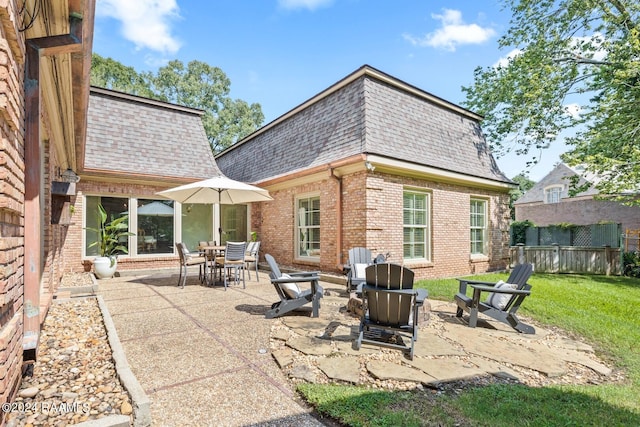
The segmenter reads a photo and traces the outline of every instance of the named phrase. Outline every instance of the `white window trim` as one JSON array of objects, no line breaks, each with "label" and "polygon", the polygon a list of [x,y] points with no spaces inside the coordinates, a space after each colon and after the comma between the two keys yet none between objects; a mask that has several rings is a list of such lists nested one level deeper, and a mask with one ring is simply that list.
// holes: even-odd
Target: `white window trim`
[{"label": "white window trim", "polygon": [[[155,257],[165,257],[170,258],[176,256],[175,243],[171,253],[144,254],[139,254],[137,242],[138,236],[137,232],[138,228],[137,205],[139,199],[163,201],[167,199],[158,198],[158,199],[147,196],[135,196],[120,194],[91,193],[82,195],[83,210],[82,221],[82,259],[92,259],[96,256],[86,254],[86,235],[87,197],[102,197],[121,198],[128,199],[129,231],[136,230],[135,235],[128,235],[128,241],[129,249],[128,254],[123,254],[117,256],[120,258],[132,258],[137,259]],[[181,233],[182,217],[176,213],[181,211],[181,204],[174,200],[174,238],[175,242],[179,242],[183,239]]]},{"label": "white window trim", "polygon": [[[431,248],[432,223],[431,219],[432,211],[432,196],[431,192],[424,189],[405,187],[407,188],[403,188],[402,197],[407,193],[411,193],[423,195],[425,196],[426,212],[426,224],[423,226],[426,230],[425,235],[425,257],[419,258],[404,258],[404,247],[402,253],[404,261],[409,264],[414,263],[431,263],[431,254],[432,246]],[[404,223],[404,205],[402,204],[402,223],[403,231],[406,226]],[[404,246],[404,240],[402,245]]]},{"label": "white window trim", "polygon": [[[298,209],[299,201],[303,199],[318,198],[319,200],[321,196],[319,192],[314,192],[312,193],[301,194],[295,196],[294,204],[293,209],[294,207],[294,259],[297,260],[318,263],[320,262],[320,254],[313,256],[309,255],[305,256],[299,254],[300,241],[299,224],[299,216]],[[320,214],[322,214],[322,205],[320,199]],[[322,238],[320,244],[320,253],[322,250]],[[322,222],[319,227],[322,231]]]}]

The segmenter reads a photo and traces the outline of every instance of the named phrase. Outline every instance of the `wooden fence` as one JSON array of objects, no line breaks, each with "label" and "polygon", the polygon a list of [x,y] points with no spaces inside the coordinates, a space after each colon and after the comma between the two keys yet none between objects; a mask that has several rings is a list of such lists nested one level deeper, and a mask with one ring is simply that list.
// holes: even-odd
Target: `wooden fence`
[{"label": "wooden fence", "polygon": [[511,265],[525,262],[533,264],[535,272],[554,273],[598,274],[607,275],[620,275],[622,271],[621,252],[619,248],[603,247],[583,247],[552,245],[548,246],[531,246],[517,245],[510,248]]}]

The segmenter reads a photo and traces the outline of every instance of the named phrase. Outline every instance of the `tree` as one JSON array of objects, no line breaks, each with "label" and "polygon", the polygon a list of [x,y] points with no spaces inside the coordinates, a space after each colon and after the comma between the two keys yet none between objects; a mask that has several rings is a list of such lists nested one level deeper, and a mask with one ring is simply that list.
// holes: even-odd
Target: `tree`
[{"label": "tree", "polygon": [[526,172],[522,172],[511,179],[517,184],[518,184],[518,188],[509,191],[510,197],[510,203],[509,203],[511,214],[511,219],[515,220],[515,209],[514,205],[515,201],[519,199],[524,193],[530,189],[535,185],[535,181],[531,180]]},{"label": "tree", "polygon": [[203,126],[213,152],[218,153],[254,131],[261,125],[264,119],[260,104],[251,104],[239,99],[233,100],[229,96],[231,82],[222,70],[200,61],[191,61],[185,66],[181,61],[175,60],[158,69],[157,73],[137,73],[133,68],[125,66],[110,58],[105,59],[94,53],[91,71],[91,82],[95,85],[203,110]]},{"label": "tree", "polygon": [[149,83],[151,75],[147,73],[137,73],[133,67],[126,66],[111,58],[106,58],[94,53],[92,57],[90,80],[91,85],[119,91],[135,95],[152,98],[153,94]]},{"label": "tree", "polygon": [[[626,191],[637,191],[640,180],[640,150],[637,143],[640,132],[640,44],[639,30],[640,2],[628,0],[502,0],[513,13],[509,29],[499,41],[501,49],[513,49],[506,64],[475,69],[473,86],[462,88],[466,95],[465,106],[485,116],[483,126],[489,142],[498,156],[510,150],[526,155],[533,149],[542,150],[552,144],[565,130],[572,134],[565,140],[571,148],[562,159],[570,165],[583,164],[587,171],[603,177],[597,185],[599,192],[630,203],[640,203],[637,198],[628,199],[621,195]],[[569,103],[580,103],[580,110],[571,109]],[[539,160],[535,156],[530,164]]]}]

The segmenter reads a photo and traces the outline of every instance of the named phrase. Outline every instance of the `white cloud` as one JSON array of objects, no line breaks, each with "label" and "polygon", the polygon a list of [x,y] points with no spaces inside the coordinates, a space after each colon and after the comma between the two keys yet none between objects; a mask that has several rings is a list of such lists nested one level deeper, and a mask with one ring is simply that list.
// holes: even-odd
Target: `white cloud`
[{"label": "white cloud", "polygon": [[171,21],[179,18],[179,9],[175,0],[98,0],[96,6],[96,15],[113,18],[120,21],[122,25],[121,30],[122,36],[134,43],[137,49],[145,48],[164,53],[176,53],[182,44],[171,33]]},{"label": "white cloud", "polygon": [[580,105],[576,103],[571,103],[573,104],[568,104],[564,106],[564,108],[567,114],[572,117],[572,118],[577,119],[580,117],[581,107]]},{"label": "white cloud", "polygon": [[601,47],[604,43],[604,36],[600,33],[596,33],[592,35],[584,37],[573,37],[571,41],[571,46],[574,50],[574,54],[582,55],[597,61],[602,61],[606,58],[607,52]]},{"label": "white cloud", "polygon": [[480,44],[485,42],[497,33],[491,28],[484,28],[476,24],[468,24],[464,23],[461,11],[449,9],[444,9],[442,14],[432,14],[433,19],[440,20],[441,24],[441,28],[422,37],[416,37],[405,33],[403,37],[414,45],[441,48],[451,51],[455,51],[458,45],[473,44]]},{"label": "white cloud", "polygon": [[311,11],[321,7],[325,7],[331,5],[333,2],[333,0],[278,0],[279,6],[285,9],[301,9],[305,8]]},{"label": "white cloud", "polygon": [[509,52],[506,56],[501,58],[495,63],[493,65],[494,68],[502,67],[503,68],[507,67],[509,64],[510,60],[523,53],[524,52],[520,49],[516,48]]}]

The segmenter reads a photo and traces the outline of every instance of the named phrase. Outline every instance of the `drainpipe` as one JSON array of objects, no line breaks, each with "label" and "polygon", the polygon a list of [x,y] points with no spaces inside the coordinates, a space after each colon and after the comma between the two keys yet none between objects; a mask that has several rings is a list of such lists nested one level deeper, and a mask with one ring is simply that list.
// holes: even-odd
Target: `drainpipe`
[{"label": "drainpipe", "polygon": [[343,214],[342,195],[342,177],[335,175],[334,168],[330,166],[329,168],[330,176],[333,180],[334,179],[337,185],[336,200],[336,268],[341,271],[342,269],[342,249],[343,233],[342,218]]},{"label": "drainpipe", "polygon": [[40,328],[40,292],[42,269],[42,243],[41,232],[43,219],[42,214],[43,209],[40,188],[42,177],[41,165],[42,159],[40,141],[40,57],[82,51],[82,17],[73,14],[70,18],[70,34],[26,39],[25,88],[25,187],[24,214],[24,315],[23,356],[24,362],[36,359]]}]

